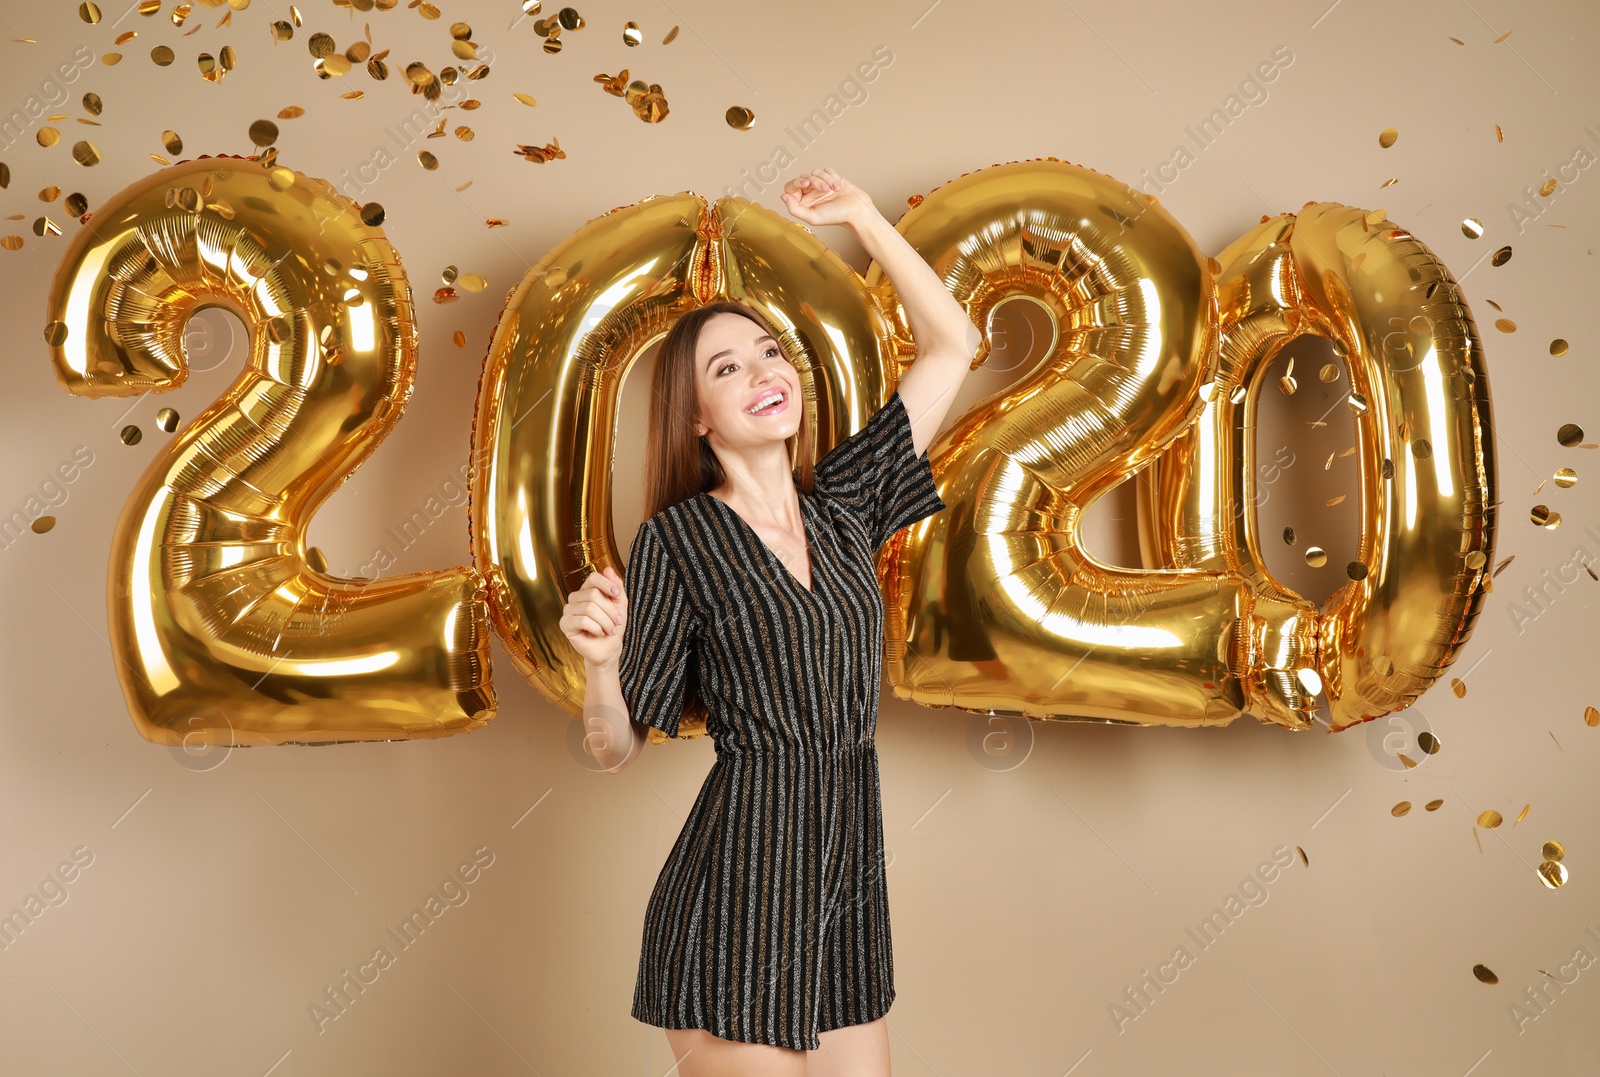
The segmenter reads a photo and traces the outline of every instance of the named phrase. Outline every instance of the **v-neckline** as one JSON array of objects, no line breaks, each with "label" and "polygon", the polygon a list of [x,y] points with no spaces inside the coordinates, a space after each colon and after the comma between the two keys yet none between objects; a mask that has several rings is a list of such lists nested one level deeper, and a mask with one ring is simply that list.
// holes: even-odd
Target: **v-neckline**
[{"label": "v-neckline", "polygon": [[816,587],[820,579],[807,503],[803,491],[799,495],[803,528],[806,535],[807,555],[810,566],[811,587],[804,585],[753,527],[733,507],[707,491],[702,491],[701,496],[722,506],[732,516],[779,567],[797,588],[812,598],[817,597]]}]

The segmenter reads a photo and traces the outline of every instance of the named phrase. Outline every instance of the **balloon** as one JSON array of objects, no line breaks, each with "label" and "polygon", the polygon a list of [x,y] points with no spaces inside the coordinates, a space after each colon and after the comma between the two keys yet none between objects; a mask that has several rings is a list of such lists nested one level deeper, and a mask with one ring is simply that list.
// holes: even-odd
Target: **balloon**
[{"label": "balloon", "polygon": [[[1147,570],[1101,565],[1082,548],[1081,515],[1093,500],[1150,462],[1195,419],[1215,365],[1214,265],[1157,202],[1098,172],[1049,158],[996,166],[964,176],[931,192],[896,227],[936,270],[979,326],[1002,301],[1026,296],[1049,310],[1057,328],[1051,351],[1024,379],[978,403],[937,438],[929,454],[947,510],[906,529],[886,548],[879,569],[886,593],[887,669],[897,695],[927,705],[1130,724],[1217,725],[1246,712],[1291,728],[1309,727],[1311,706],[1297,678],[1316,658],[1309,604],[1261,592],[1236,568]],[[887,303],[898,304],[877,266],[866,277]]]},{"label": "balloon", "polygon": [[[611,470],[620,388],[640,355],[688,309],[726,297],[754,307],[779,329],[780,345],[800,371],[805,411],[821,453],[857,429],[892,394],[896,380],[890,325],[859,276],[807,228],[740,197],[720,197],[713,206],[691,191],[671,196],[653,196],[594,218],[543,258],[507,297],[480,380],[472,433],[472,475],[469,510],[474,559],[488,581],[492,621],[518,669],[542,695],[576,717],[582,713],[586,669],[558,625],[566,597],[591,573],[609,566],[624,571],[611,523]],[[705,733],[705,704],[689,701],[679,727],[680,739]]]},{"label": "balloon", "polygon": [[1269,218],[1221,254],[1221,362],[1216,391],[1196,428],[1159,461],[1142,493],[1149,513],[1151,555],[1178,566],[1237,567],[1270,593],[1293,598],[1263,564],[1253,514],[1228,511],[1235,498],[1254,502],[1251,438],[1262,370],[1283,346],[1300,335],[1324,336],[1348,360],[1359,440],[1362,578],[1350,580],[1325,604],[1318,618],[1317,670],[1330,704],[1332,730],[1342,729],[1406,707],[1441,676],[1468,638],[1483,601],[1482,584],[1493,565],[1496,487],[1492,417],[1482,345],[1472,316],[1451,274],[1428,248],[1403,228],[1353,207],[1309,202],[1300,214]]},{"label": "balloon", "polygon": [[282,744],[437,737],[479,728],[494,716],[486,595],[478,572],[460,567],[373,580],[337,578],[307,565],[304,541],[310,518],[397,424],[412,389],[416,352],[411,291],[395,251],[357,205],[320,181],[251,159],[215,157],[180,163],[138,181],[111,199],[73,239],[51,285],[45,334],[57,378],[68,391],[83,397],[132,396],[177,388],[188,374],[182,336],[191,314],[219,306],[238,314],[250,332],[251,353],[238,379],[151,461],[124,506],[112,539],[108,583],[111,645],[129,711],[140,734],[156,743]]}]

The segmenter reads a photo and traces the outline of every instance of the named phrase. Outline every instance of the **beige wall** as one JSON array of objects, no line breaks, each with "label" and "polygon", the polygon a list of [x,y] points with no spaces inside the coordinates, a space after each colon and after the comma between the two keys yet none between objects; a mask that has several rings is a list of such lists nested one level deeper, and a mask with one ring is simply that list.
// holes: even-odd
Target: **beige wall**
[{"label": "beige wall", "polygon": [[[405,421],[310,526],[334,571],[349,575],[464,464],[479,366],[505,292],[551,247],[595,215],[653,193],[721,193],[882,44],[895,59],[794,167],[833,166],[869,190],[892,221],[908,196],[994,162],[1054,154],[1137,184],[1280,45],[1294,57],[1254,104],[1165,189],[1161,199],[1212,254],[1259,218],[1318,198],[1388,210],[1462,276],[1485,336],[1501,455],[1500,557],[1513,555],[1458,666],[1466,696],[1440,686],[1407,715],[1444,745],[1416,771],[1384,765],[1379,727],[1295,736],[1248,720],[1205,732],[1050,723],[1019,731],[1017,757],[999,762],[972,749],[978,719],[886,699],[880,725],[898,997],[889,1019],[897,1075],[1600,1073],[1600,968],[1562,970],[1579,948],[1600,956],[1595,779],[1600,737],[1581,717],[1600,697],[1594,675],[1597,582],[1547,585],[1578,546],[1600,556],[1597,456],[1556,445],[1556,425],[1572,420],[1599,434],[1595,276],[1600,171],[1579,169],[1520,233],[1506,208],[1584,149],[1600,156],[1595,9],[1590,3],[1101,4],[827,3],[780,8],[721,2],[582,6],[589,25],[550,57],[505,3],[447,4],[438,23],[405,9],[356,16],[314,0],[294,41],[274,45],[265,26],[285,7],[259,0],[218,30],[219,10],[198,7],[181,33],[114,0],[94,28],[57,0],[4,6],[0,111],[10,112],[82,44],[98,56],[131,27],[121,64],[83,69],[57,111],[77,118],[85,90],[106,99],[101,128],[61,122],[65,143],[0,151],[13,176],[0,208],[27,244],[0,256],[8,353],[2,508],[18,508],[79,445],[92,453],[47,535],[28,534],[0,554],[7,612],[0,726],[0,911],[59,894],[47,880],[81,848],[66,894],[0,954],[0,1070],[19,1073],[661,1074],[672,1064],[663,1035],[629,1017],[644,900],[713,757],[709,740],[658,747],[618,777],[586,770],[571,721],[521,681],[497,645],[500,717],[480,733],[437,742],[243,750],[190,759],[135,736],[105,641],[105,552],[125,491],[164,441],[156,410],[193,417],[239,370],[222,331],[183,390],[138,401],[78,401],[56,387],[41,338],[45,287],[67,240],[32,236],[38,213],[78,228],[34,195],[50,183],[99,203],[152,168],[163,127],[182,134],[186,155],[249,151],[248,124],[297,103],[308,115],[281,125],[284,163],[336,180],[388,146],[400,159],[366,186],[423,297],[447,263],[487,275],[491,287],[450,306],[421,303],[421,371]],[[432,140],[441,169],[426,173],[385,134],[421,99],[353,74],[362,102],[313,77],[304,38],[324,29],[346,47],[370,18],[376,47],[443,66],[450,20],[467,19],[495,61],[469,142]],[[494,858],[451,909],[320,1035],[307,1011],[478,849]],[[1268,514],[1339,542],[1322,442],[1303,442],[1304,466]],[[397,572],[449,566],[468,558],[461,505],[398,558]],[[622,68],[665,87],[672,115],[648,126],[590,80]],[[1107,1007],[1182,946],[1195,962],[1120,1032]],[[1520,1028],[1511,1010],[1543,969],[1576,979]],[[1129,551],[1125,498],[1098,507],[1093,541],[1110,554]],[[1233,895],[1253,904],[1204,951],[1185,933]],[[1534,872],[1545,839],[1565,841],[1572,881],[1552,893]],[[618,536],[625,550],[640,513],[636,469],[619,466]],[[199,80],[193,56],[232,43],[240,61],[220,85]],[[1299,439],[1308,394],[1265,423],[1262,438]],[[556,137],[569,157],[535,166],[508,150]],[[642,378],[629,385],[622,429],[642,430]],[[755,130],[732,132],[721,115],[733,103],[756,110]],[[86,131],[104,160],[86,171],[69,158]],[[1519,624],[1511,605],[1538,584],[1542,613]],[[1536,499],[1563,513],[1555,532],[1528,523]],[[1581,476],[1572,490],[1534,489],[1564,464]],[[859,271],[864,258],[840,229],[820,230]],[[1300,845],[1311,865],[1258,869]],[[647,46],[619,44],[626,18],[640,20]],[[1474,836],[1473,819],[1492,807],[1507,824]],[[999,385],[987,371],[969,379],[969,400]],[[1477,260],[1504,243],[1516,251],[1505,267]],[[179,54],[165,70],[147,57],[162,42]],[[1520,329],[1494,332],[1491,298]],[[1337,576],[1296,578],[1320,598]],[[118,441],[125,422],[145,431],[138,447]],[[1492,988],[1471,975],[1480,961],[1500,975]],[[1487,228],[1474,242],[1458,226],[1471,215]],[[781,212],[775,184],[752,194]]]}]

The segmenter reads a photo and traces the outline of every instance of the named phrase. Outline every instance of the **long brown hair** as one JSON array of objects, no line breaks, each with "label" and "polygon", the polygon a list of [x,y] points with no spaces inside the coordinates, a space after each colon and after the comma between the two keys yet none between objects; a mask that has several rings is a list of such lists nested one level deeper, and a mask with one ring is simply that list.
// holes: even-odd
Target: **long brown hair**
[{"label": "long brown hair", "polygon": [[[769,332],[792,364],[795,358],[783,344],[784,336],[758,311],[735,300],[718,300],[683,313],[667,333],[659,349],[652,380],[644,487],[646,520],[663,509],[721,485],[726,474],[710,445],[694,431],[697,400],[694,356],[699,337],[708,319],[721,312],[742,315]],[[814,442],[811,423],[805,420],[804,411],[798,432],[786,440],[794,470],[803,491],[813,491]]]}]

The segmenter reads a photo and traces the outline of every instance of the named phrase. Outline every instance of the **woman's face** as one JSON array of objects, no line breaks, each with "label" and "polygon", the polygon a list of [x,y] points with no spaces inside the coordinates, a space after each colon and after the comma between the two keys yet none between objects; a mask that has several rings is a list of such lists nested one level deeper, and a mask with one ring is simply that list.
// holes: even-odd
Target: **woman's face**
[{"label": "woman's face", "polygon": [[696,432],[706,431],[708,442],[733,448],[781,442],[797,433],[803,414],[799,376],[774,339],[761,325],[739,314],[720,313],[711,317],[701,329],[695,352],[695,376],[699,407]]}]

